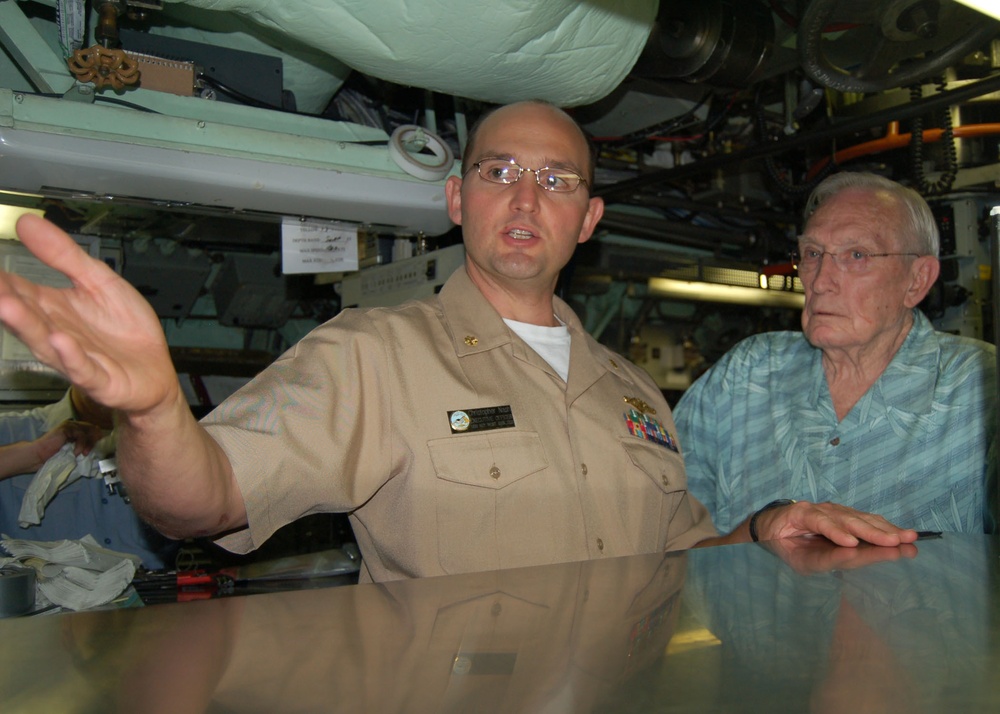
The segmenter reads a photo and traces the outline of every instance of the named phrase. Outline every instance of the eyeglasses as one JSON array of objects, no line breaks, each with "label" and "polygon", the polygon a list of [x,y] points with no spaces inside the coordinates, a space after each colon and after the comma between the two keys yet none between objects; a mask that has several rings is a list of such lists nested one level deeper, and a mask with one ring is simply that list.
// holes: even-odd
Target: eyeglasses
[{"label": "eyeglasses", "polygon": [[588,186],[588,182],[581,176],[575,172],[567,169],[547,167],[532,169],[520,166],[515,161],[502,158],[486,158],[472,165],[482,179],[492,183],[508,185],[516,183],[525,171],[534,173],[536,182],[539,186],[548,191],[560,193],[567,193],[575,191],[580,185]]},{"label": "eyeglasses", "polygon": [[908,252],[904,253],[870,253],[854,248],[850,248],[835,252],[825,251],[812,247],[805,247],[798,251],[793,251],[790,256],[792,260],[798,267],[799,273],[807,273],[817,271],[825,256],[830,256],[835,264],[841,271],[851,273],[864,273],[870,269],[872,259],[896,256],[907,256],[920,257],[919,253]]}]

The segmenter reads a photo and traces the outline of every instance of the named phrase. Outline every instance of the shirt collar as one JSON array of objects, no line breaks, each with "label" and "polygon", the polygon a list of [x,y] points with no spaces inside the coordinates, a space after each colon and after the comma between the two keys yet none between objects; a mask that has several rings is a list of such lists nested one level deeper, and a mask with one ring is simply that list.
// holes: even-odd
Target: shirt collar
[{"label": "shirt collar", "polygon": [[[438,296],[452,330],[452,340],[459,355],[470,354],[494,348],[512,341],[512,333],[496,310],[472,281],[465,268],[461,266],[451,275],[442,288]],[[555,316],[566,325],[572,337],[584,332],[582,324],[570,306],[558,297],[553,298]]]},{"label": "shirt collar", "polygon": [[[482,352],[510,344],[516,357],[531,362],[536,360],[541,364],[545,364],[503,321],[499,314],[475,285],[462,265],[449,277],[437,297],[446,316],[456,354],[460,357]],[[608,350],[595,341],[588,338],[582,323],[570,306],[558,297],[553,298],[553,307],[556,317],[566,325],[571,336],[570,394],[582,391],[609,371],[623,374],[623,365],[613,358]]]}]

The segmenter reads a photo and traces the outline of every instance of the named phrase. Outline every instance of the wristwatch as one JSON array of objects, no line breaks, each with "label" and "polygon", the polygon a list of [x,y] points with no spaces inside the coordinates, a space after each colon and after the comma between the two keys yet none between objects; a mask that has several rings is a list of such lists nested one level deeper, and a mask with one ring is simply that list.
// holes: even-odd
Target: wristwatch
[{"label": "wristwatch", "polygon": [[749,530],[751,538],[753,542],[759,542],[759,536],[757,530],[757,521],[759,516],[766,511],[776,508],[796,503],[796,500],[784,498],[786,499],[776,499],[766,504],[756,511],[751,517],[749,524]]}]

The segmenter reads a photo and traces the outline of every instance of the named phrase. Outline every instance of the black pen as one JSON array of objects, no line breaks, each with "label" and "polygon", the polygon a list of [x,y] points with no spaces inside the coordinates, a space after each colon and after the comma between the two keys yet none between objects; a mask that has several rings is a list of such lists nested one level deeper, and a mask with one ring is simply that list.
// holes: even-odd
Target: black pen
[{"label": "black pen", "polygon": [[939,538],[943,535],[941,531],[917,531],[917,540]]}]

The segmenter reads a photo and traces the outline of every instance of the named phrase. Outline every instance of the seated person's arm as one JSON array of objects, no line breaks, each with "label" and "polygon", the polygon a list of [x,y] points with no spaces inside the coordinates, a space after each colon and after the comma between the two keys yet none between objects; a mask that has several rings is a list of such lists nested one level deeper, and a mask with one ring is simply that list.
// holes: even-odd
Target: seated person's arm
[{"label": "seated person's arm", "polygon": [[88,453],[94,444],[100,439],[103,433],[99,427],[86,423],[66,420],[33,441],[22,441],[0,447],[0,479],[37,471],[66,443],[70,441],[76,444],[75,454]]},{"label": "seated person's arm", "polygon": [[[876,545],[894,547],[917,540],[917,531],[899,528],[880,516],[855,510],[838,504],[800,501],[773,508],[761,509],[756,515],[755,528],[759,541],[767,541],[805,535],[821,535],[840,546],[853,547],[865,542]],[[751,515],[727,535],[710,538],[700,542],[696,547],[747,542],[752,540],[750,530]]]}]

